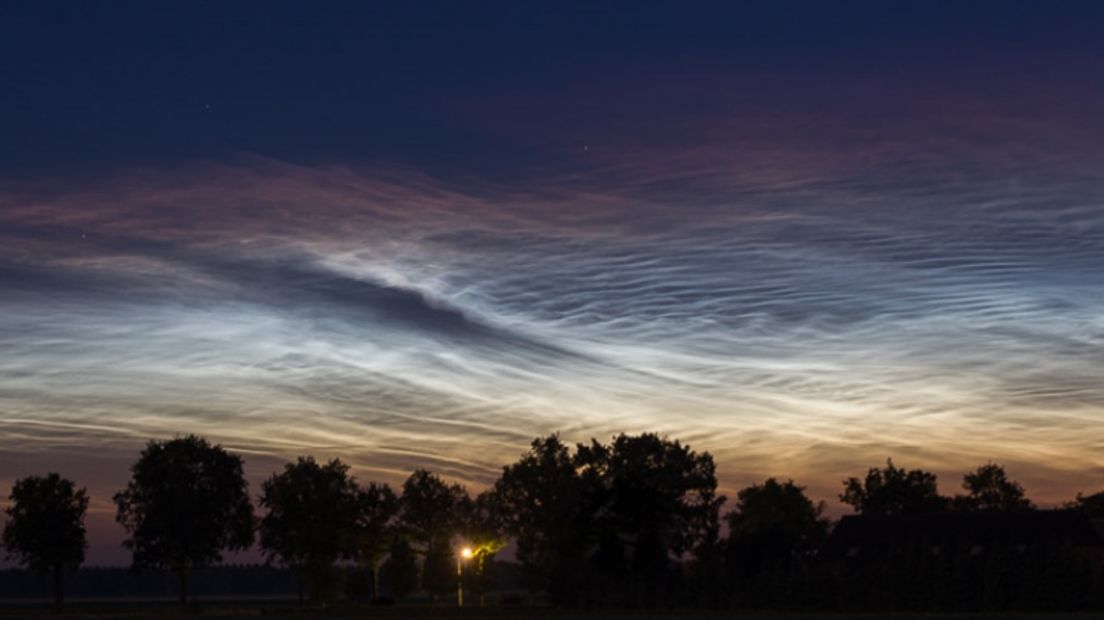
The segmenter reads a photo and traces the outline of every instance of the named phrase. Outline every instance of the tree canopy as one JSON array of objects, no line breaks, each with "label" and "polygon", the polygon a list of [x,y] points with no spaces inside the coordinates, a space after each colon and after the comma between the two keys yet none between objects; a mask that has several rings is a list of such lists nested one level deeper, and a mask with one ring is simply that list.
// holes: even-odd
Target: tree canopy
[{"label": "tree canopy", "polygon": [[268,510],[260,522],[261,545],[270,559],[279,561],[295,570],[300,580],[301,596],[305,592],[315,599],[325,598],[331,594],[333,564],[340,559],[355,559],[363,541],[360,537],[365,499],[353,478],[348,475],[348,466],[336,459],[321,465],[311,457],[300,457],[296,462],[287,464],[282,472],[274,474],[263,483],[260,504]]},{"label": "tree canopy", "polygon": [[709,453],[696,453],[680,443],[652,434],[633,436],[621,434],[608,445],[595,442],[577,446],[574,456],[556,434],[535,440],[519,461],[506,467],[491,493],[504,531],[517,539],[517,557],[538,588],[546,588],[558,601],[570,601],[582,596],[642,600],[656,597],[672,559],[693,551],[716,531],[719,507],[725,499],[716,495],[715,467]]},{"label": "tree canopy", "polygon": [[584,469],[583,476],[594,475],[602,480],[605,493],[605,516],[618,529],[632,537],[656,536],[668,553],[681,555],[693,549],[703,538],[711,520],[725,499],[716,495],[715,465],[709,453],[696,453],[680,443],[649,433],[636,436],[618,435],[609,447],[595,442],[579,447],[578,463]]},{"label": "tree canopy", "polygon": [[66,571],[76,570],[83,562],[87,545],[84,518],[89,502],[86,489],[77,489],[73,482],[53,472],[43,476],[30,476],[15,481],[9,497],[10,505],[6,510],[8,520],[4,528],[2,537],[5,550],[21,564],[33,571],[43,573],[52,572],[54,577],[55,599],[56,607],[60,610],[64,599],[63,576]]},{"label": "tree canopy", "polygon": [[379,598],[379,563],[389,550],[393,536],[394,521],[399,509],[398,498],[392,489],[386,484],[369,483],[367,487],[361,489],[358,493],[359,508],[356,522],[354,553],[358,562],[372,570],[372,598]]},{"label": "tree canopy", "polygon": [[932,512],[946,509],[949,501],[937,493],[937,479],[936,474],[922,470],[907,470],[894,466],[892,459],[887,459],[885,468],[870,468],[864,480],[853,477],[844,481],[844,490],[840,497],[841,502],[852,506],[858,512],[865,515],[890,515]]},{"label": "tree canopy", "polygon": [[1098,519],[1104,519],[1104,492],[1098,492],[1098,493],[1086,495],[1082,493],[1078,493],[1074,501],[1066,503],[1067,508],[1081,511],[1091,518]]},{"label": "tree canopy", "polygon": [[738,492],[735,508],[726,515],[729,528],[729,541],[744,556],[754,554],[757,560],[773,558],[783,561],[811,555],[827,536],[830,522],[824,515],[824,502],[815,503],[806,496],[803,487],[797,485],[791,480],[782,483],[771,477],[761,484],[747,487]]},{"label": "tree canopy", "polygon": [[1032,502],[1025,497],[1025,491],[1022,485],[1008,478],[1003,466],[993,463],[989,463],[978,467],[975,471],[965,474],[962,487],[968,492],[964,495],[959,495],[954,498],[954,508],[961,510],[996,510],[1007,511],[1024,510],[1033,508]]},{"label": "tree canopy", "polygon": [[468,492],[459,484],[448,485],[438,476],[424,469],[416,469],[404,483],[400,503],[399,522],[408,536],[414,541],[426,546],[433,540],[442,538],[451,539],[463,525],[463,510],[468,499]]},{"label": "tree canopy", "polygon": [[477,496],[469,505],[465,511],[465,518],[461,534],[467,545],[472,550],[463,574],[466,587],[477,594],[482,607],[484,594],[494,586],[494,556],[505,547],[507,543],[501,524],[500,513],[496,504],[496,497],[493,491],[485,491]]},{"label": "tree canopy", "polygon": [[422,587],[437,599],[452,591],[456,586],[453,541],[464,525],[466,513],[470,500],[467,492],[462,485],[445,483],[440,477],[423,469],[417,469],[404,483],[400,506],[399,523],[404,532],[413,542],[418,544],[423,555]]},{"label": "tree canopy", "polygon": [[526,572],[534,589],[547,589],[557,594],[566,589],[565,585],[585,557],[592,515],[587,502],[593,500],[592,495],[585,492],[570,450],[556,435],[535,439],[517,462],[504,468],[492,491],[499,522],[504,531],[515,539],[517,548],[516,556]]},{"label": "tree canopy", "polygon": [[190,571],[222,560],[222,551],[247,549],[253,542],[255,521],[241,458],[197,436],[189,436],[161,442],[150,441],[132,468],[132,479],[126,488],[114,496],[117,509],[116,519],[129,533],[123,545],[132,552],[134,566],[167,568],[179,578],[181,605],[187,601],[187,578]]}]

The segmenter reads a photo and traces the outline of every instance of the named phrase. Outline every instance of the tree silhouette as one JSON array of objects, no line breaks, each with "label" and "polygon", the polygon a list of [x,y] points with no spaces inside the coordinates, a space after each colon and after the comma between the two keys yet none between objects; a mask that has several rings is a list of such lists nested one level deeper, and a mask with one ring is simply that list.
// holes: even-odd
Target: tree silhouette
[{"label": "tree silhouette", "polygon": [[963,488],[967,491],[967,495],[959,495],[954,498],[954,505],[956,509],[968,511],[981,510],[993,510],[1010,511],[1032,509],[1034,505],[1025,496],[1024,488],[1019,483],[1008,478],[1003,466],[992,463],[988,463],[965,475],[963,481]]},{"label": "tree silhouette", "polygon": [[672,556],[680,556],[695,549],[710,533],[724,499],[716,494],[715,466],[709,453],[697,453],[679,443],[650,433],[637,436],[618,435],[608,447],[595,442],[588,446],[579,446],[576,464],[581,467],[583,478],[594,477],[601,480],[605,501],[600,509],[599,530],[606,532],[604,540],[625,545],[632,581],[627,594],[633,603],[652,604],[662,589]]},{"label": "tree silhouette", "polygon": [[472,553],[464,573],[465,586],[478,596],[480,607],[484,606],[484,596],[494,585],[494,556],[507,545],[500,523],[499,512],[494,493],[489,491],[479,494],[464,512],[465,516],[462,532]]},{"label": "tree silhouette", "polygon": [[823,502],[815,503],[805,495],[804,488],[796,485],[792,480],[783,483],[771,477],[761,484],[747,487],[738,492],[735,508],[726,515],[729,529],[726,551],[729,573],[745,586],[743,594],[746,603],[753,604],[760,601],[759,597],[764,586],[775,585],[778,580],[792,579],[796,571],[804,568],[827,537],[830,523],[823,515],[825,507]]},{"label": "tree silhouette", "polygon": [[388,556],[381,568],[381,572],[385,575],[390,593],[397,600],[401,600],[417,589],[419,577],[418,568],[415,554],[408,541],[401,537],[396,537],[390,547]]},{"label": "tree silhouette", "polygon": [[458,585],[457,564],[457,557],[449,538],[431,538],[424,554],[421,577],[422,587],[429,594],[435,604],[456,591]]},{"label": "tree silhouette", "polygon": [[132,480],[125,489],[114,496],[117,509],[116,520],[123,525],[129,536],[122,544],[132,552],[134,566],[166,568],[176,574],[179,582],[179,599],[182,607],[187,604],[187,584],[190,571],[221,561],[221,551],[247,549],[253,542],[255,521],[244,476],[242,459],[197,436],[190,435],[164,442],[149,442],[132,468]]},{"label": "tree silhouette", "polygon": [[404,482],[400,505],[399,523],[405,535],[421,547],[423,553],[422,586],[436,601],[456,587],[456,577],[452,541],[463,525],[463,512],[469,499],[466,490],[458,484],[448,485],[437,476],[423,469],[418,469]]},{"label": "tree silhouette", "polygon": [[948,500],[937,493],[937,478],[935,474],[921,470],[911,470],[895,467],[891,459],[887,459],[885,469],[870,468],[863,481],[853,477],[844,481],[844,491],[840,496],[841,501],[852,506],[858,513],[875,516],[931,512],[943,510],[948,507]]},{"label": "tree silhouette", "polygon": [[811,556],[827,537],[830,521],[823,515],[825,507],[823,502],[815,503],[805,495],[804,488],[796,485],[792,480],[782,483],[772,477],[760,485],[753,485],[738,491],[735,509],[726,515],[729,528],[729,548],[743,570],[753,572],[763,569],[769,562],[788,567]]},{"label": "tree silhouette", "polygon": [[398,498],[388,485],[372,483],[358,493],[359,507],[356,531],[355,553],[358,563],[369,568],[372,578],[372,598],[379,599],[379,572],[380,562],[387,553],[393,536],[393,521],[399,511]]},{"label": "tree silhouette", "polygon": [[273,475],[263,483],[260,503],[268,511],[260,521],[261,544],[270,560],[276,560],[292,568],[300,582],[300,602],[304,597],[304,591],[314,600],[326,599],[332,593],[334,582],[333,565],[340,559],[355,559],[358,548],[362,510],[364,499],[353,478],[348,475],[348,466],[335,458],[322,466],[309,456],[285,465],[284,471]]},{"label": "tree silhouette", "polygon": [[516,463],[506,466],[492,491],[491,504],[502,529],[516,540],[516,555],[530,581],[530,589],[548,591],[555,600],[565,601],[571,596],[570,586],[584,561],[592,526],[593,500],[596,494],[587,492],[577,472],[574,458],[565,444],[555,434],[533,440],[529,449]]},{"label": "tree silhouette", "polygon": [[463,575],[463,582],[465,590],[475,595],[479,607],[486,607],[486,594],[494,589],[497,583],[497,564],[494,554],[480,554],[473,550],[472,559],[465,565]]},{"label": "tree silhouette", "polygon": [[1065,508],[1081,511],[1090,518],[1097,519],[1104,519],[1104,491],[1089,495],[1078,493],[1074,501],[1065,504]]},{"label": "tree silhouette", "polygon": [[463,523],[463,517],[461,513],[468,498],[467,491],[459,484],[448,485],[440,477],[423,469],[418,469],[404,482],[402,495],[399,502],[400,509],[399,521],[407,535],[414,541],[427,546],[434,538],[451,538]]},{"label": "tree silhouette", "polygon": [[9,555],[33,572],[53,574],[56,611],[61,612],[64,598],[63,578],[65,572],[75,570],[82,564],[87,546],[83,521],[89,502],[86,489],[76,489],[73,482],[53,472],[43,477],[33,476],[20,479],[14,483],[9,498],[11,504],[6,510],[8,519],[3,531],[3,544]]}]

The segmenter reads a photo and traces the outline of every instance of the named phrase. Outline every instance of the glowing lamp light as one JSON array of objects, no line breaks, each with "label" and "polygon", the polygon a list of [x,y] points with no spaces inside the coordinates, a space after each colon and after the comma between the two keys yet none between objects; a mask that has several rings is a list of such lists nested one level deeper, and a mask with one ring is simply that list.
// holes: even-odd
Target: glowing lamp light
[{"label": "glowing lamp light", "polygon": [[470,547],[466,547],[461,550],[461,556],[466,559],[470,559],[473,555],[473,551]]}]

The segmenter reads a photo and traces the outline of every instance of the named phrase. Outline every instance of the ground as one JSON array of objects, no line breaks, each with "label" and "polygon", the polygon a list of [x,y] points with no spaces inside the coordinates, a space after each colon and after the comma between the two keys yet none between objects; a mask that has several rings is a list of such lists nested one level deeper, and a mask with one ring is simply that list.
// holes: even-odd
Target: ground
[{"label": "ground", "polygon": [[[198,606],[186,615],[170,604],[131,602],[74,602],[68,606],[62,617],[95,620],[134,620],[169,616],[222,618],[229,619],[262,617],[269,620],[308,620],[316,618],[330,620],[354,619],[385,620],[432,620],[439,619],[474,620],[608,620],[684,620],[693,619],[714,620],[878,620],[882,618],[897,620],[1011,620],[1100,619],[1102,614],[1023,613],[851,613],[711,611],[696,610],[634,611],[578,611],[523,607],[486,609],[418,606],[304,608],[284,603],[218,602]],[[21,620],[57,618],[48,604],[0,604],[0,620]]]}]

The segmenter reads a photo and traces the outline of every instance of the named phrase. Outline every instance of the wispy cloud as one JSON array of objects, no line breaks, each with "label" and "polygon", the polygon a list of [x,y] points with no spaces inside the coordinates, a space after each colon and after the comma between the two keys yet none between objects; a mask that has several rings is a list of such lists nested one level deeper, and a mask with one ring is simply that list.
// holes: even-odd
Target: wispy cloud
[{"label": "wispy cloud", "polygon": [[256,478],[283,459],[306,453],[347,458],[363,477],[396,481],[422,463],[473,485],[485,484],[536,435],[558,430],[573,441],[647,429],[670,433],[714,454],[729,490],[770,474],[794,476],[823,498],[835,496],[839,479],[890,457],[948,475],[992,458],[1007,462],[1041,502],[1057,501],[1100,479],[1104,390],[1097,379],[1103,357],[1104,178],[1096,126],[1073,132],[1063,120],[925,107],[919,102],[906,120],[860,124],[849,110],[813,127],[787,115],[713,118],[712,134],[685,128],[678,136],[705,136],[697,143],[640,144],[629,132],[605,138],[564,165],[505,182],[442,180],[407,171],[295,165],[263,159],[120,172],[96,182],[56,179],[47,184],[8,184],[0,194],[0,430],[6,452],[27,457],[4,465],[2,482],[63,454],[91,479],[100,502],[123,481],[125,464],[146,438],[198,431],[247,454]]}]

